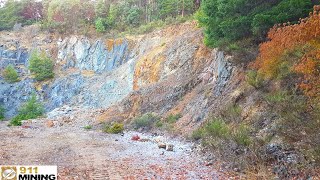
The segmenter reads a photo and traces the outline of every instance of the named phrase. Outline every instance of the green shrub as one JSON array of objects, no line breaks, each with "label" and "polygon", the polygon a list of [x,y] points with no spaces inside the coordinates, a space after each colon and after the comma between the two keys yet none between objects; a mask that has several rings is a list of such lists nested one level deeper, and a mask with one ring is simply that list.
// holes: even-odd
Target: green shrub
[{"label": "green shrub", "polygon": [[156,125],[157,128],[161,128],[165,125],[164,124],[161,120],[158,120],[155,125]]},{"label": "green shrub", "polygon": [[277,91],[275,92],[270,93],[266,95],[265,96],[265,100],[266,100],[270,103],[281,103],[286,101],[289,100],[290,96],[289,96],[287,91]]},{"label": "green shrub", "polygon": [[3,120],[4,120],[5,116],[5,108],[2,106],[0,106],[0,121]]},{"label": "green shrub", "polygon": [[238,127],[234,128],[233,136],[232,136],[234,141],[239,145],[248,146],[251,144],[251,140],[249,134],[250,136],[249,132],[250,134],[250,129],[246,126],[242,124]]},{"label": "green shrub", "polygon": [[166,122],[170,124],[172,124],[176,122],[182,117],[181,114],[177,114],[175,115],[171,114],[166,118]]},{"label": "green shrub", "polygon": [[239,119],[240,116],[241,118],[242,109],[239,105],[234,104],[230,105],[229,108],[228,106],[226,112],[227,114],[227,118],[228,116],[230,120],[234,120]]},{"label": "green shrub", "polygon": [[151,113],[147,113],[143,115],[135,119],[134,118],[133,125],[135,129],[136,129],[143,128],[141,127],[149,129],[152,128],[155,123],[160,120],[160,118]]},{"label": "green shrub", "polygon": [[33,96],[19,109],[19,111],[18,115],[13,118],[10,122],[10,125],[16,126],[20,126],[23,120],[34,119],[43,115],[44,111],[43,105],[37,101],[37,100],[35,95],[31,95]]},{"label": "green shrub", "polygon": [[104,22],[102,18],[98,18],[95,22],[95,27],[97,32],[105,32],[106,30],[104,24]]},{"label": "green shrub", "polygon": [[34,76],[37,81],[43,81],[54,77],[53,69],[54,67],[53,61],[47,56],[43,53],[40,54],[36,51],[32,53],[29,62],[29,69]]},{"label": "green shrub", "polygon": [[4,69],[3,74],[4,80],[9,83],[14,83],[19,81],[19,76],[17,72],[12,65],[9,65]]},{"label": "green shrub", "polygon": [[88,125],[83,128],[87,130],[93,129],[92,128],[92,126],[90,125]]},{"label": "green shrub", "polygon": [[222,119],[216,118],[206,124],[204,127],[204,135],[207,136],[211,137],[226,138],[230,135],[230,131],[228,126]]},{"label": "green shrub", "polygon": [[196,129],[196,130],[192,132],[191,138],[195,140],[199,140],[203,138],[205,133],[203,132],[205,132],[203,128],[200,128]]},{"label": "green shrub", "polygon": [[249,127],[242,124],[240,126],[232,127],[227,124],[226,124],[224,120],[218,118],[214,118],[214,119],[208,122],[202,127],[199,128],[192,133],[192,139],[196,140],[203,139],[205,144],[214,144],[218,145],[218,142],[214,142],[212,141],[223,140],[230,140],[235,142],[239,145],[248,146],[251,144],[251,140],[249,135],[250,131]]},{"label": "green shrub", "polygon": [[111,125],[107,124],[106,126],[105,124],[104,132],[114,134],[118,134],[123,132],[124,130],[124,124],[120,123],[114,123]]},{"label": "green shrub", "polygon": [[257,89],[261,87],[262,87],[263,83],[263,77],[262,79],[261,75],[259,75],[257,71],[251,70],[247,72],[246,79],[247,83],[252,86],[256,88]]}]

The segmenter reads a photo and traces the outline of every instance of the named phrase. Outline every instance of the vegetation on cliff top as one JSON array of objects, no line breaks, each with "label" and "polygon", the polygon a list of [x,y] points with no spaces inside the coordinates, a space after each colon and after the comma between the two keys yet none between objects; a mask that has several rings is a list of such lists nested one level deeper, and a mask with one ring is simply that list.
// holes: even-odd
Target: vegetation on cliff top
[{"label": "vegetation on cliff top", "polygon": [[121,32],[126,31],[130,31],[135,28],[149,24],[154,24],[151,26],[155,26],[161,22],[170,22],[179,17],[185,17],[194,13],[200,5],[200,1],[188,0],[152,0],[148,1],[138,0],[118,0],[114,1],[104,0],[93,1],[71,0],[45,0],[41,1],[31,0],[24,0],[20,1],[8,0],[3,8],[0,8],[0,30],[7,30],[12,28],[16,23],[20,23],[23,25],[34,23],[40,23],[44,29],[53,30],[63,33],[69,32],[86,33],[92,29],[95,29],[99,32],[103,32],[115,30]]}]

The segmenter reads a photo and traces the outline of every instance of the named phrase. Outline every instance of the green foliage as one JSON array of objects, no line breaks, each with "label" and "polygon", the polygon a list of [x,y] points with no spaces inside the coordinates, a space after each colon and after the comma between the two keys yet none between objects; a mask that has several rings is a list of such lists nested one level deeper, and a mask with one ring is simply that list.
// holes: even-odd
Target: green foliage
[{"label": "green foliage", "polygon": [[93,129],[92,128],[92,126],[90,125],[88,125],[83,128],[87,130]]},{"label": "green foliage", "polygon": [[213,144],[217,146],[218,145],[220,140],[225,141],[225,140],[229,141],[233,141],[237,143],[238,145],[249,146],[251,143],[250,132],[250,128],[242,123],[240,126],[235,127],[229,126],[231,125],[226,124],[224,120],[220,118],[214,118],[213,120],[209,121],[204,125],[196,130],[192,133],[192,137],[195,141],[196,140],[202,139],[205,144]]},{"label": "green foliage", "polygon": [[54,67],[53,61],[47,56],[43,53],[39,54],[38,52],[33,52],[31,55],[29,62],[29,69],[34,76],[37,81],[43,81],[54,77],[53,69]]},{"label": "green foliage", "polygon": [[158,120],[155,125],[157,128],[162,128],[164,125],[164,123],[160,120]]},{"label": "green foliage", "polygon": [[249,146],[251,143],[251,139],[249,135],[250,135],[250,131],[249,127],[243,124],[242,124],[238,127],[234,128],[234,130],[232,134],[232,137],[234,140],[238,145]]},{"label": "green foliage", "polygon": [[260,74],[259,75],[257,71],[251,70],[247,72],[246,76],[246,80],[248,84],[256,88],[257,89],[261,87],[262,87],[263,83],[263,79],[261,75]]},{"label": "green foliage", "polygon": [[128,13],[125,20],[125,23],[135,27],[138,26],[141,22],[142,11],[138,8],[132,8],[126,13]]},{"label": "green foliage", "polygon": [[267,31],[277,23],[294,22],[299,20],[299,18],[306,17],[312,9],[313,4],[309,1],[301,0],[277,0],[273,1],[255,0],[203,0],[201,7],[201,11],[197,15],[200,25],[205,28],[205,42],[208,46],[213,47],[222,46],[230,42],[240,40],[250,36],[254,36],[258,39],[262,39],[266,35]]},{"label": "green foliage", "polygon": [[191,138],[195,140],[199,140],[204,137],[204,135],[205,133],[203,128],[200,128],[196,129],[196,130],[192,132]]},{"label": "green foliage", "polygon": [[176,115],[171,114],[166,118],[166,122],[170,124],[172,124],[176,122],[182,117],[181,114],[174,114]]},{"label": "green foliage", "polygon": [[22,21],[22,18],[19,13],[21,12],[22,8],[22,4],[18,2],[13,0],[8,0],[3,8],[0,8],[0,30],[7,30],[12,28],[15,24],[16,23],[18,23]]},{"label": "green foliage", "polygon": [[221,119],[216,118],[206,124],[204,127],[204,131],[205,135],[211,137],[226,138],[230,135],[230,131],[227,124]]},{"label": "green foliage", "polygon": [[43,105],[37,101],[37,100],[35,95],[31,95],[33,96],[19,109],[19,111],[18,115],[13,118],[10,122],[10,125],[16,126],[20,126],[23,120],[34,119],[43,115],[44,111]]},{"label": "green foliage", "polygon": [[142,128],[146,128],[149,129],[153,127],[155,123],[159,121],[160,119],[159,117],[151,113],[147,113],[133,120],[133,127],[136,129]]},{"label": "green foliage", "polygon": [[12,65],[9,65],[4,69],[3,74],[4,80],[9,83],[14,83],[19,81],[19,76],[17,72]]},{"label": "green foliage", "polygon": [[273,104],[274,103],[281,103],[286,101],[289,100],[290,96],[289,96],[287,91],[278,91],[270,93],[265,96],[265,101],[266,99],[269,103]]},{"label": "green foliage", "polygon": [[106,125],[104,129],[104,132],[114,134],[118,134],[123,132],[124,130],[124,124],[120,123],[114,123],[111,125]]},{"label": "green foliage", "polygon": [[102,18],[98,18],[95,23],[95,27],[98,33],[99,32],[105,32],[106,31],[103,19]]},{"label": "green foliage", "polygon": [[5,116],[5,108],[4,107],[0,105],[0,121],[3,120],[4,120]]},{"label": "green foliage", "polygon": [[192,0],[163,0],[159,1],[160,16],[163,18],[171,17],[175,17],[179,15],[184,16],[184,15],[193,11],[195,7],[194,6],[194,1]]}]

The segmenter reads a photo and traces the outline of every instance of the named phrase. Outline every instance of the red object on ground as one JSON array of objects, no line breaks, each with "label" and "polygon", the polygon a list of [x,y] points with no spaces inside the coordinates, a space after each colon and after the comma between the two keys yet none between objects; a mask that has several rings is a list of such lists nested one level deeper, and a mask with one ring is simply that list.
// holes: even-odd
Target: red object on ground
[{"label": "red object on ground", "polygon": [[141,138],[137,135],[133,135],[135,136],[132,136],[131,140],[136,141],[137,141]]}]

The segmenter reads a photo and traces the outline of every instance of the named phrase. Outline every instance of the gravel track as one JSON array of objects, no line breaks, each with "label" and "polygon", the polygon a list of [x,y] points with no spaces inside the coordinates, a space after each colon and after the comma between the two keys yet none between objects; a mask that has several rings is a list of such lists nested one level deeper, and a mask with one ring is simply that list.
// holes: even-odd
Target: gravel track
[{"label": "gravel track", "polygon": [[[33,121],[21,127],[7,127],[7,122],[0,122],[0,165],[58,165],[59,180],[70,179],[95,179],[99,180],[110,179],[118,180],[123,179],[226,179],[222,174],[215,170],[213,166],[207,166],[199,160],[202,158],[192,152],[190,144],[171,139],[165,139],[163,136],[164,141],[174,144],[174,151],[170,152],[163,149],[159,149],[152,136],[133,132],[126,132],[123,136],[119,135],[106,134],[97,130],[86,130],[76,121],[58,125],[55,121],[55,126],[49,128],[46,124],[48,120],[44,119]],[[131,136],[137,134],[142,138],[151,140],[146,142],[132,141]]]}]

